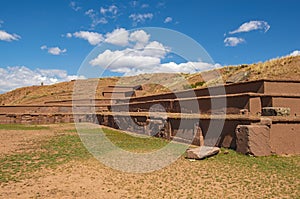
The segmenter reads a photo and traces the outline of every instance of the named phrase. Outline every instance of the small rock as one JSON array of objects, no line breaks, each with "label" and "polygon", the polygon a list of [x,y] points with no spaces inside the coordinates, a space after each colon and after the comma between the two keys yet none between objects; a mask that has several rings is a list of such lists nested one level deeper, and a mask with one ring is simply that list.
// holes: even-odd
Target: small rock
[{"label": "small rock", "polygon": [[216,147],[202,146],[201,146],[197,148],[188,149],[187,152],[187,158],[192,159],[197,159],[197,160],[212,156],[218,154],[220,152],[220,148]]},{"label": "small rock", "polygon": [[222,153],[225,154],[229,154],[229,152],[230,151],[226,150]]}]

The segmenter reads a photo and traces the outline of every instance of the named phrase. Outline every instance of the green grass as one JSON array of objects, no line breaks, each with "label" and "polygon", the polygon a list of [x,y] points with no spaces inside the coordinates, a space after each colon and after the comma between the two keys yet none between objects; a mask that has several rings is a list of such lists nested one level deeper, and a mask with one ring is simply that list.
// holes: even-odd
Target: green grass
[{"label": "green grass", "polygon": [[228,154],[221,153],[214,158],[210,159],[207,159],[207,161],[211,161],[216,162],[223,164],[230,165],[233,167],[241,168],[245,168],[249,169],[254,168],[259,171],[267,173],[286,174],[288,173],[299,177],[300,180],[300,156],[284,157],[276,155],[269,156],[265,157],[258,157],[248,156],[235,152],[234,150],[222,149],[223,153],[225,150],[229,152]]},{"label": "green grass", "polygon": [[196,82],[195,84],[191,84],[191,87],[194,88],[200,87],[204,85],[206,83],[203,81],[201,82]]},{"label": "green grass", "polygon": [[72,160],[76,160],[81,159],[90,158],[91,156],[85,148],[77,135],[59,135],[61,136],[56,136],[47,141],[44,141],[38,144],[32,152],[23,152],[16,154],[8,155],[0,158],[0,182],[17,181],[27,176],[33,172],[44,168],[55,167],[58,165],[66,163]]},{"label": "green grass", "polygon": [[166,140],[154,137],[138,137],[130,135],[125,133],[121,133],[117,131],[103,128],[103,131],[107,138],[114,144],[118,147],[123,148],[121,149],[133,152],[147,152],[157,150],[170,143]]},{"label": "green grass", "polygon": [[[124,133],[117,130],[110,129],[106,128],[102,128],[102,132],[100,129],[85,129],[81,130],[81,134],[83,135],[88,134],[101,135],[105,135],[109,140],[111,142],[116,146],[124,150],[132,152],[148,152],[160,149],[170,143],[170,142],[164,139],[157,138],[155,137],[141,136],[139,137],[135,135],[131,134]],[[70,129],[72,130],[67,130],[64,132],[69,132],[73,133],[78,131],[75,129]],[[91,136],[91,140],[97,137]]]},{"label": "green grass", "polygon": [[45,126],[30,125],[16,124],[0,124],[0,130],[46,130],[50,129],[49,127]]}]

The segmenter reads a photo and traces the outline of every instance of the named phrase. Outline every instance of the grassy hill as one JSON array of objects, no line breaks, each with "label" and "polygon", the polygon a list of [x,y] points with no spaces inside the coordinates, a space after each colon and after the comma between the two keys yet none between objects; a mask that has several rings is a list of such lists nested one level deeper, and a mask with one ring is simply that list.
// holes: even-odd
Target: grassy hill
[{"label": "grassy hill", "polygon": [[[225,82],[238,82],[261,79],[279,79],[300,80],[300,56],[288,57],[280,58],[248,65],[228,66],[200,73],[190,74],[164,74],[160,73],[156,74],[145,74],[129,77],[115,77],[101,78],[97,79],[98,83],[97,89],[96,98],[101,98],[101,92],[103,88],[109,85],[134,85],[141,84],[143,87],[142,95],[162,93],[172,91],[177,91],[190,88],[203,87],[210,85],[213,85]],[[34,104],[42,104],[46,101],[61,100],[71,99],[75,81],[71,81],[50,85],[25,87],[14,90],[0,95],[0,105]],[[90,81],[95,81],[95,79],[89,79],[85,80],[78,80],[87,83]]]}]

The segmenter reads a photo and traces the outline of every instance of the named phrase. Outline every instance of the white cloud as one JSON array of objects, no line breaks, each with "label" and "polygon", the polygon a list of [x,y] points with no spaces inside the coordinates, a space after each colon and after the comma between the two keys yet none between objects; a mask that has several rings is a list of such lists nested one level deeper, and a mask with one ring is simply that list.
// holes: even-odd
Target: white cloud
[{"label": "white cloud", "polygon": [[135,26],[139,23],[143,23],[147,20],[151,20],[153,18],[153,14],[151,13],[147,13],[143,14],[132,14],[128,17],[131,19],[132,19],[134,27]]},{"label": "white cloud", "polygon": [[9,41],[19,40],[21,37],[19,35],[15,34],[11,34],[6,32],[7,31],[1,30],[0,31],[0,41],[6,41],[11,42]]},{"label": "white cloud", "polygon": [[229,32],[229,34],[234,34],[244,32],[249,32],[255,30],[264,30],[262,31],[266,32],[270,29],[270,25],[267,22],[263,21],[251,21],[247,22],[243,24],[237,29],[233,31]]},{"label": "white cloud", "polygon": [[92,9],[90,9],[86,11],[85,14],[86,15],[90,16],[96,13],[95,12],[93,9]]},{"label": "white cloud", "polygon": [[224,42],[225,46],[230,46],[234,47],[232,46],[237,46],[238,44],[245,43],[245,40],[243,38],[235,37],[228,37],[224,39]]},{"label": "white cloud", "polygon": [[120,46],[124,46],[128,45],[128,40],[129,32],[123,28],[120,28],[116,29],[112,32],[110,33],[108,33],[104,36],[106,36],[105,42],[108,43],[109,43]]},{"label": "white cloud", "polygon": [[56,55],[60,55],[68,51],[65,49],[61,49],[58,47],[47,47],[46,45],[42,45],[44,46],[41,46],[41,50],[47,50],[49,54]]},{"label": "white cloud", "polygon": [[100,9],[100,13],[104,15],[106,14],[107,10],[108,9],[103,8],[102,6]]},{"label": "white cloud", "polygon": [[119,8],[115,5],[114,4],[106,7],[100,7],[100,9],[98,10],[90,9],[85,12],[85,15],[89,17],[91,20],[92,21],[90,26],[92,30],[93,29],[98,25],[101,24],[105,24],[109,23],[109,20],[115,19],[118,17],[119,13]]},{"label": "white cloud", "polygon": [[172,22],[173,19],[170,17],[166,17],[164,21],[164,23],[167,23]]},{"label": "white cloud", "polygon": [[48,49],[48,53],[49,53],[53,55],[59,55],[66,52],[68,50],[64,49],[60,49],[59,47],[52,47]]},{"label": "white cloud", "polygon": [[44,45],[42,47],[41,45],[41,50],[44,50],[48,48],[46,47],[48,46]]},{"label": "white cloud", "polygon": [[60,82],[69,81],[73,79],[81,79],[85,78],[83,76],[79,77],[75,75],[68,75],[66,71],[65,70],[51,69],[38,69],[32,70],[28,68],[25,66],[12,66],[14,67],[0,68],[0,93],[6,92],[20,87],[35,85],[40,85],[42,81],[45,85],[47,84],[51,84]]},{"label": "white cloud", "polygon": [[[93,59],[89,63],[93,66],[97,66],[109,70],[113,72],[123,73],[125,75],[134,75],[146,73],[174,73],[178,72],[191,73],[210,69],[220,65],[207,64],[201,61],[181,63],[170,62],[166,63],[161,62],[167,57],[169,52],[171,52],[170,48],[157,41],[150,41],[151,35],[147,33],[143,30],[137,30],[129,34],[129,31],[121,28],[105,35],[106,39],[103,41],[113,43],[120,46],[125,46],[126,43],[127,48],[120,50],[106,50],[98,55]],[[120,34],[124,36],[119,38]]]},{"label": "white cloud", "polygon": [[136,42],[135,48],[138,49],[143,48],[149,41],[150,37],[151,36],[144,31],[142,30],[137,30],[130,34],[130,36],[129,40],[133,42]]},{"label": "white cloud", "polygon": [[159,73],[168,73],[172,72],[175,73],[179,72],[186,73],[195,73],[199,71],[205,71],[216,67],[220,67],[220,65],[218,64],[212,64],[201,62],[187,62],[178,64],[173,62],[168,62],[170,63],[166,63],[162,64],[155,69],[156,72]]},{"label": "white cloud", "polygon": [[[144,64],[149,65],[155,65],[159,64],[161,59],[165,58],[166,54],[171,50],[162,44],[156,41],[149,42],[149,35],[143,31],[136,31],[130,34],[130,38],[138,43],[144,42],[141,46],[144,48],[127,48],[123,50],[117,50],[115,51],[107,50],[100,54],[94,59],[90,63],[91,65],[96,66],[107,67],[109,64],[111,69],[119,68],[123,65],[126,69],[126,67],[134,68]],[[128,40],[128,35],[127,38]]]},{"label": "white cloud", "polygon": [[65,35],[67,38],[71,38],[72,36],[72,34],[71,33],[68,33]]},{"label": "white cloud", "polygon": [[297,50],[293,51],[293,52],[288,55],[290,56],[300,56],[300,51],[298,50]]},{"label": "white cloud", "polygon": [[94,32],[82,31],[76,32],[72,34],[73,33],[67,33],[64,37],[70,38],[74,36],[74,37],[83,39],[87,40],[90,44],[94,45],[98,45],[102,42],[104,42],[112,44],[119,46],[125,46],[129,45],[130,42],[135,44],[136,48],[142,48],[148,43],[150,36],[146,32],[142,30],[138,30],[133,32],[130,34],[129,33],[126,29],[122,28],[118,28],[110,32],[107,33],[103,36],[102,34]]},{"label": "white cloud", "polygon": [[100,13],[103,15],[111,14],[113,16],[117,15],[118,11],[118,7],[114,5],[112,5],[106,8],[102,7],[100,9]]},{"label": "white cloud", "polygon": [[[97,56],[97,57],[90,61],[91,66],[99,66],[113,72],[123,73],[125,75],[134,75],[146,73],[174,73],[178,72],[191,73],[199,71],[207,70],[212,68],[216,66],[211,64],[200,62],[192,62],[182,63],[178,64],[173,62],[165,63],[161,63],[161,60],[165,58],[170,49],[162,44],[156,41],[151,41],[146,44],[143,49],[127,48],[123,50],[110,51],[112,50],[107,50]],[[142,33],[140,32],[135,32],[135,35]]]},{"label": "white cloud", "polygon": [[160,63],[160,59],[155,57],[146,56],[140,55],[135,51],[131,49],[125,49],[127,50],[119,51],[120,50],[115,51],[107,50],[100,54],[94,59],[90,61],[90,64],[94,66],[99,66],[104,68],[109,67],[109,71],[110,70],[114,72],[125,73],[134,69],[158,65]]},{"label": "white cloud", "polygon": [[108,20],[106,18],[102,17],[98,19],[93,21],[92,26],[93,27],[97,26],[99,24],[107,24],[108,22]]},{"label": "white cloud", "polygon": [[124,52],[107,50],[102,54],[98,56],[95,60],[91,61],[91,64],[97,66],[101,65],[106,67],[113,72],[124,73],[125,76],[130,76],[142,74],[147,73],[192,73],[209,70],[221,66],[218,64],[212,64],[201,62],[187,62],[178,64],[174,62],[160,63],[160,59],[158,58],[147,56],[133,56],[124,54]]},{"label": "white cloud", "polygon": [[73,10],[77,12],[77,11],[81,10],[81,7],[78,6],[76,2],[72,1],[71,1],[69,5]]},{"label": "white cloud", "polygon": [[97,13],[92,9],[89,9],[89,10],[85,12],[85,16],[86,14],[91,20],[92,21],[91,26],[92,29],[96,27],[99,24],[107,24],[108,22],[106,18],[104,17],[99,17]]},{"label": "white cloud", "polygon": [[171,50],[167,47],[166,47],[162,44],[156,41],[153,41],[146,45],[142,52],[140,53],[144,56],[147,56],[161,58],[165,58],[166,54]]},{"label": "white cloud", "polygon": [[73,33],[73,36],[77,38],[80,38],[86,40],[92,45],[97,45],[101,43],[104,39],[103,35],[95,32],[84,31],[81,31]]}]

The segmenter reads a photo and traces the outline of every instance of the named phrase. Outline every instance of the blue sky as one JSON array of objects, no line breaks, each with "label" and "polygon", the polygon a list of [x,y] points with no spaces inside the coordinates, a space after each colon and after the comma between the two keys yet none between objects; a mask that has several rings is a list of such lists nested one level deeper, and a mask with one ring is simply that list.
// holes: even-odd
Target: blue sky
[{"label": "blue sky", "polygon": [[[124,49],[134,49],[139,44],[144,49],[150,44],[162,52],[151,52],[147,54],[133,53],[134,63],[129,59],[120,59],[119,65],[115,64],[105,75],[127,75],[151,72],[151,66],[155,66],[158,72],[172,71],[177,72],[195,72],[188,67],[186,62],[191,61],[201,69],[202,65],[195,60],[182,60],[170,55],[173,48],[161,41],[154,39],[155,36],[145,31],[140,36],[138,40],[132,40],[133,33],[143,27],[158,27],[170,29],[183,33],[199,43],[203,47],[218,66],[233,65],[263,61],[277,57],[285,56],[291,53],[298,54],[300,49],[300,27],[298,22],[300,18],[300,1],[296,0],[247,0],[241,1],[237,0],[201,1],[197,0],[185,1],[181,0],[137,1],[57,0],[0,0],[0,92],[4,92],[17,87],[38,84],[42,81],[47,84],[74,79],[77,75],[80,66],[90,52],[97,46],[101,46],[95,53],[89,62],[101,55],[98,60],[92,63],[99,68],[104,67],[109,56],[115,56],[119,53],[124,56]],[[150,69],[138,66],[137,58],[141,58],[141,63],[148,59]],[[120,67],[124,60],[132,67]],[[120,32],[120,37],[110,38],[115,35]]]}]

